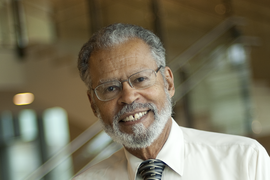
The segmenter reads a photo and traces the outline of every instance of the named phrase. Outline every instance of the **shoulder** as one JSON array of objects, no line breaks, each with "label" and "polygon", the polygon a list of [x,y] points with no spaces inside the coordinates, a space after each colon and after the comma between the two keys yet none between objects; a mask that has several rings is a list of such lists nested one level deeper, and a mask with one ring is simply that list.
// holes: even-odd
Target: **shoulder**
[{"label": "shoulder", "polygon": [[204,131],[181,127],[180,128],[183,134],[184,144],[185,165],[188,167],[192,167],[191,169],[197,168],[199,173],[200,169],[205,168],[205,173],[207,170],[213,174],[221,174],[226,171],[231,173],[234,177],[228,179],[250,179],[263,180],[270,179],[269,166],[270,168],[270,160],[269,156],[263,146],[259,144],[256,140],[246,137]]},{"label": "shoulder", "polygon": [[126,158],[123,149],[121,149],[108,158],[92,166],[86,170],[75,177],[74,180],[94,179],[115,179],[116,174],[115,172],[119,173],[118,175],[122,173],[120,172],[125,172],[126,166]]},{"label": "shoulder", "polygon": [[212,132],[205,131],[193,129],[190,128],[180,127],[183,133],[184,140],[186,144],[201,146],[204,146],[216,148],[225,148],[236,147],[246,149],[252,149],[256,151],[257,151],[261,150],[262,146],[255,140],[250,138],[236,135],[225,134]]}]

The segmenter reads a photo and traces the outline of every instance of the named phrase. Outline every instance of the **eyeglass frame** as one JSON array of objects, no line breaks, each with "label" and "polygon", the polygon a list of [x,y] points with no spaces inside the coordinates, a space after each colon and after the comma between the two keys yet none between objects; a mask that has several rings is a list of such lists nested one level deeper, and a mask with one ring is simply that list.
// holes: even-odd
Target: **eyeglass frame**
[{"label": "eyeglass frame", "polygon": [[[121,85],[121,89],[120,93],[121,92],[123,88],[123,84],[124,82],[128,82],[128,83],[132,89],[133,88],[134,88],[130,81],[130,77],[143,71],[147,70],[151,70],[153,69],[146,69],[135,73],[131,75],[126,79],[121,81],[119,80],[113,80],[116,81],[120,82],[120,83],[122,86]],[[100,86],[104,84],[105,84],[107,83],[103,83],[98,85],[94,88],[91,88],[91,90],[93,90],[96,96],[100,101],[105,101],[103,102],[108,101],[109,101],[115,98],[116,96],[110,99],[106,100],[101,100],[99,96],[97,94],[96,89]],[[160,69],[164,67],[165,66],[160,65],[156,71],[152,70],[154,71],[155,75],[156,76]],[[146,88],[142,88],[144,89],[148,88],[147,86]],[[149,87],[151,87],[150,85]],[[142,90],[141,88],[140,90]]]}]

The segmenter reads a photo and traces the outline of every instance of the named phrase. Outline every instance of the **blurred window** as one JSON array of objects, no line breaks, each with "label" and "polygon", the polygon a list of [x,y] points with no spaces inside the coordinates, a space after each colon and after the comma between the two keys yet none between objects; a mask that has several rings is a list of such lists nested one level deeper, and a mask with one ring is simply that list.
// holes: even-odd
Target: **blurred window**
[{"label": "blurred window", "polygon": [[18,116],[20,127],[21,137],[23,141],[31,141],[36,139],[37,137],[38,130],[37,127],[36,118],[36,114],[34,110],[29,109],[25,109],[20,112]]},{"label": "blurred window", "polygon": [[14,135],[13,120],[12,113],[9,111],[5,111],[1,113],[1,119],[0,124],[1,122],[0,128],[1,126],[1,132],[2,140],[5,142],[7,142],[11,140],[11,137],[12,139]]},{"label": "blurred window", "polygon": [[[43,116],[44,127],[45,139],[47,146],[47,150],[49,155],[52,156],[67,145],[68,144],[70,139],[69,132],[68,120],[67,115],[65,110],[59,107],[56,107],[45,110]],[[73,173],[72,162],[71,157],[65,158],[65,153],[63,153],[62,155],[61,153],[62,161],[61,159],[62,163],[52,170],[50,174],[51,180],[64,180],[69,179],[72,177]]]}]

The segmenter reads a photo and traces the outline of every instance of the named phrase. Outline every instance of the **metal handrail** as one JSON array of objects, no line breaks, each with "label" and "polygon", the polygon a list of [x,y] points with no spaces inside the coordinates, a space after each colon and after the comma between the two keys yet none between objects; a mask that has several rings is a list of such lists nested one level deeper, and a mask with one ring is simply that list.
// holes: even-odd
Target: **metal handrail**
[{"label": "metal handrail", "polygon": [[221,36],[227,31],[231,28],[238,24],[242,24],[243,20],[243,18],[237,17],[232,17],[225,19],[225,20],[196,42],[186,50],[178,56],[169,62],[168,65],[174,73],[176,71],[183,66],[191,59],[197,55],[202,49],[209,45],[216,40]]},{"label": "metal handrail", "polygon": [[111,144],[106,147],[98,154],[88,163],[78,172],[73,176],[74,178],[77,174],[78,175],[82,173],[88,169],[88,168],[104,159],[108,158],[109,157],[111,153],[110,152],[108,156],[108,151],[111,151],[109,150],[114,149],[113,153],[114,152],[115,152],[119,150],[124,147],[122,145],[113,141]]},{"label": "metal handrail", "polygon": [[182,92],[180,93],[176,93],[173,98],[175,102],[179,101],[179,100],[193,89],[208,76],[215,71],[215,67],[217,67],[223,64],[225,62],[220,61],[216,62],[210,61],[211,62],[207,62],[191,76],[186,80],[175,88],[175,92]]},{"label": "metal handrail", "polygon": [[102,130],[101,123],[100,121],[96,121],[95,123],[83,132],[77,137],[72,141],[64,147],[57,153],[37,169],[26,177],[24,180],[35,180],[40,179],[43,177],[57,166],[60,164],[70,156],[77,150],[92,138],[98,133]]}]

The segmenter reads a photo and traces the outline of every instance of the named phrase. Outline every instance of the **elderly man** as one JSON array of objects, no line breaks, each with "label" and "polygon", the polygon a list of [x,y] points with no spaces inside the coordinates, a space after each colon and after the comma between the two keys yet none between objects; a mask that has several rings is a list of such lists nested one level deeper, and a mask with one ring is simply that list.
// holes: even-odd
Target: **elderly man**
[{"label": "elderly man", "polygon": [[242,137],[207,132],[180,127],[171,117],[172,110],[171,99],[175,91],[172,71],[165,65],[165,51],[158,37],[151,32],[138,26],[123,24],[114,24],[99,30],[82,48],[79,55],[78,66],[81,77],[89,89],[87,93],[93,112],[102,122],[104,130],[111,136],[113,140],[122,144],[124,148],[114,154],[109,158],[91,167],[74,178],[75,180],[102,179],[122,179],[137,180],[141,179],[192,180],[270,180],[270,160],[264,148],[254,140]]}]

